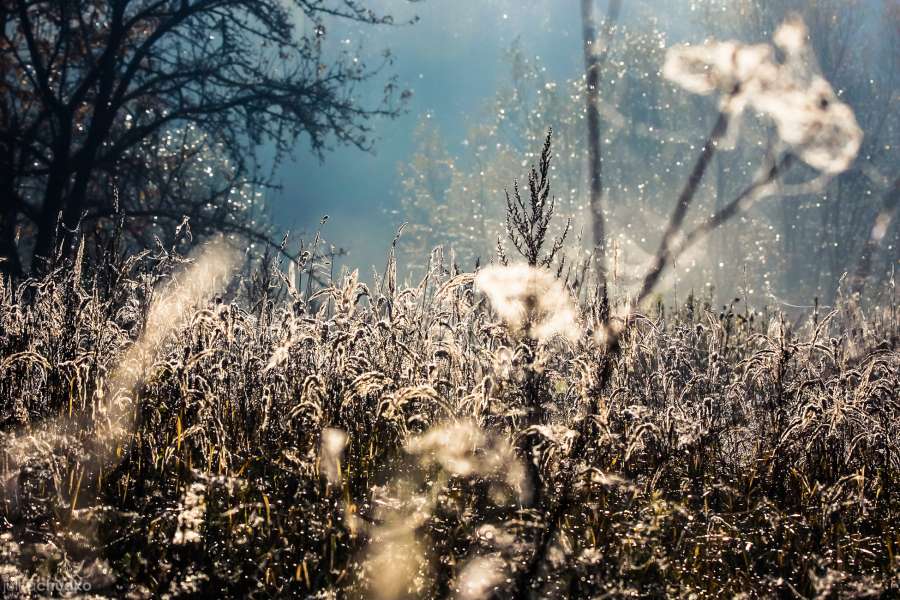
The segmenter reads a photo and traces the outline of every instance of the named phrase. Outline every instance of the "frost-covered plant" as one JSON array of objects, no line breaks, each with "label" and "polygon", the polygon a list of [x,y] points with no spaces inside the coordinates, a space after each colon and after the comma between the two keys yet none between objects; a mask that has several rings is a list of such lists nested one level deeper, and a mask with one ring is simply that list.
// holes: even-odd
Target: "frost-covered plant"
[{"label": "frost-covered plant", "polygon": [[[415,459],[416,467],[405,477],[400,476],[385,489],[375,492],[379,504],[378,525],[372,531],[363,566],[366,577],[360,586],[374,598],[400,598],[410,596],[448,596],[452,586],[461,598],[486,598],[507,580],[508,565],[497,553],[480,554],[478,546],[467,552],[470,541],[457,538],[453,532],[450,540],[439,539],[445,529],[481,525],[480,531],[501,531],[503,523],[480,525],[483,521],[514,512],[516,504],[529,497],[524,468],[508,441],[500,434],[487,432],[472,420],[457,420],[438,425],[406,442],[406,452]],[[435,547],[442,547],[462,561],[470,553],[466,566],[456,578],[446,565],[430,556]]]},{"label": "frost-covered plant", "polygon": [[[563,245],[569,229],[570,221],[557,239],[553,240],[551,247],[545,254],[541,254],[547,240],[549,227],[553,217],[557,199],[552,196],[549,175],[551,159],[551,148],[552,132],[548,131],[537,167],[532,166],[528,176],[528,200],[523,200],[517,180],[514,184],[513,197],[506,191],[506,229],[508,237],[518,252],[526,261],[529,266],[537,266],[550,267]],[[501,260],[506,263],[501,244],[498,239],[498,248]]]},{"label": "frost-covered plant", "polygon": [[[0,576],[12,586],[46,576],[93,578],[93,593],[117,597],[264,596],[339,597],[366,590],[396,597],[415,592],[428,597],[594,597],[599,594],[665,596],[671,589],[700,595],[774,595],[830,589],[832,594],[888,589],[897,568],[884,549],[896,532],[900,449],[896,437],[900,325],[896,310],[865,319],[855,310],[815,315],[793,327],[774,313],[711,312],[699,298],[658,315],[632,312],[615,354],[586,334],[573,343],[537,343],[533,361],[473,286],[473,274],[450,276],[436,259],[424,286],[363,294],[352,276],[332,282],[312,313],[303,297],[253,310],[255,298],[193,304],[157,347],[136,387],[134,434],[99,470],[91,457],[96,429],[90,423],[111,377],[135,343],[152,306],[152,284],[177,272],[177,262],[145,256],[119,278],[109,299],[67,270],[5,289],[0,297],[0,392],[3,403],[2,461]],[[521,418],[527,378],[507,374],[539,367],[543,383],[530,389],[544,410],[535,424]],[[38,457],[24,464],[10,459],[13,438]],[[595,296],[571,304],[582,318],[597,314]],[[58,426],[58,443],[48,446],[41,430]],[[408,569],[391,570],[397,556],[410,560]],[[592,316],[583,328],[598,329]]]},{"label": "frost-covered plant", "polygon": [[[663,71],[666,76],[687,89],[699,93],[720,92],[723,96],[718,117],[682,190],[636,299],[638,304],[647,299],[654,290],[666,265],[678,259],[690,248],[727,222],[745,211],[760,197],[773,189],[775,183],[792,165],[796,156],[825,173],[832,175],[847,170],[860,148],[862,134],[851,109],[837,99],[828,83],[817,73],[807,39],[807,31],[800,18],[792,18],[781,25],[775,35],[775,43],[786,55],[784,62],[775,62],[773,49],[766,45],[746,46],[733,42],[709,42],[702,47],[676,46],[669,50]],[[743,190],[692,229],[684,228],[685,219],[713,157],[727,132],[728,126],[749,104],[774,120],[780,136],[789,148],[785,152],[770,147],[756,176]]]}]

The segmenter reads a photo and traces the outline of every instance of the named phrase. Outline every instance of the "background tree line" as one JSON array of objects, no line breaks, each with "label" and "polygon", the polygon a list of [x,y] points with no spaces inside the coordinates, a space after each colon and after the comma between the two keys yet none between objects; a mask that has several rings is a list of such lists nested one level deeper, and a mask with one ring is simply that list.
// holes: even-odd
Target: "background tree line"
[{"label": "background tree line", "polygon": [[[807,24],[822,74],[855,112],[866,137],[853,169],[834,178],[819,177],[812,169],[798,169],[776,195],[714,234],[706,247],[681,260],[674,270],[674,281],[684,292],[705,290],[707,285],[726,291],[723,300],[740,290],[757,300],[819,297],[830,302],[843,274],[853,272],[896,178],[900,143],[900,10],[895,3],[780,0],[773,2],[703,0],[695,12],[694,28],[719,39],[736,39],[746,43],[765,42],[787,15],[798,12]],[[583,261],[594,243],[586,99],[589,84],[581,73],[565,81],[549,77],[541,61],[529,55],[526,41],[521,40],[509,50],[507,83],[487,105],[482,118],[471,125],[462,153],[454,156],[428,118],[419,125],[417,153],[400,168],[404,207],[409,223],[404,240],[410,257],[442,243],[452,247],[461,266],[468,268],[476,259],[487,260],[503,230],[503,185],[523,176],[548,127],[553,127],[555,160],[552,183],[559,210],[575,222],[567,257]],[[656,244],[673,205],[673,188],[685,177],[693,156],[715,120],[714,100],[683,94],[660,75],[666,48],[674,43],[649,11],[639,19],[612,23],[597,92],[603,181],[601,205],[606,224],[603,247],[608,279],[623,286],[632,285]],[[698,218],[720,207],[752,178],[756,158],[772,133],[763,121],[745,120],[725,153],[720,151],[700,191]],[[886,277],[900,256],[900,229],[893,220],[872,257],[871,272]]]}]

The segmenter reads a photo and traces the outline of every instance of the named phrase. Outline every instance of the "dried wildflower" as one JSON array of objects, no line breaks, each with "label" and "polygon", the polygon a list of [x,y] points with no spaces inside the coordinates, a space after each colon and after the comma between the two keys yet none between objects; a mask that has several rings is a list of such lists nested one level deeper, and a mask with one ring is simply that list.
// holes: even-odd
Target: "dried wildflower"
[{"label": "dried wildflower", "polygon": [[703,95],[719,92],[727,94],[722,106],[723,110],[735,111],[738,107],[743,110],[744,104],[735,101],[747,98],[747,83],[753,84],[759,79],[761,69],[773,68],[772,48],[767,45],[743,45],[737,42],[727,41],[725,42],[708,42],[701,46],[687,44],[673,47],[667,54],[663,69],[663,76],[693,93]]},{"label": "dried wildflower", "polygon": [[476,286],[488,296],[492,306],[512,331],[523,332],[526,336],[539,342],[544,342],[558,334],[574,342],[582,335],[577,323],[577,314],[569,295],[558,278],[549,270],[518,264],[506,266],[492,265],[481,270],[475,280]]},{"label": "dried wildflower", "polygon": [[433,428],[424,434],[411,440],[407,445],[407,451],[414,455],[418,455],[423,465],[437,464],[447,472],[460,477],[502,475],[511,487],[520,487],[524,479],[524,470],[516,458],[513,449],[505,440],[495,436],[490,436],[474,423],[467,421],[459,421]]},{"label": "dried wildflower", "polygon": [[732,41],[720,42],[710,41],[701,46],[683,45],[673,47],[668,51],[663,69],[663,76],[689,91],[699,94],[722,93],[721,109],[738,117],[748,106],[771,118],[775,124],[780,138],[794,150],[798,156],[812,167],[829,174],[840,173],[848,168],[856,156],[862,142],[862,132],[850,107],[838,99],[831,86],[820,74],[808,42],[807,30],[801,19],[794,17],[784,22],[775,33],[773,41],[784,53],[784,62],[776,61],[773,47],[765,44],[747,45]]}]

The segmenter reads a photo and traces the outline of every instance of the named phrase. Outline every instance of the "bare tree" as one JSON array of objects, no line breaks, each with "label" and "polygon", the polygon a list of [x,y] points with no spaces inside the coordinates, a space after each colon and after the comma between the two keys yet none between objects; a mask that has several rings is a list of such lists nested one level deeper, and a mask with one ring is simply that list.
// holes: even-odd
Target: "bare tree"
[{"label": "bare tree", "polygon": [[[353,49],[329,54],[327,28],[336,18],[369,25],[392,24],[392,17],[375,13],[359,0],[121,0],[70,2],[43,0],[11,0],[0,5],[0,193],[4,198],[0,244],[3,269],[21,273],[28,251],[17,244],[17,231],[25,232],[36,265],[69,247],[82,218],[97,218],[110,209],[95,192],[109,187],[125,168],[128,174],[158,169],[154,147],[146,143],[190,126],[205,135],[207,148],[228,160],[226,180],[240,187],[248,181],[263,183],[254,169],[257,148],[265,142],[275,147],[276,161],[293,149],[299,137],[306,135],[314,151],[320,154],[335,142],[369,148],[368,118],[398,113],[394,80],[387,81],[383,103],[363,106],[354,95],[354,85],[375,75],[391,60],[387,52],[379,63],[369,67]],[[218,201],[234,187],[227,185],[208,199]],[[122,195],[123,203],[139,190],[128,190]],[[153,216],[133,210],[135,219]]]}]

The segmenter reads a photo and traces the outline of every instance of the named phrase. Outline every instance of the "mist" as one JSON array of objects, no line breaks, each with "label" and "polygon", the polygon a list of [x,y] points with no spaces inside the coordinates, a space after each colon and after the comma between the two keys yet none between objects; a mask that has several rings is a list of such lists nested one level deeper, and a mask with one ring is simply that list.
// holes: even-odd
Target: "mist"
[{"label": "mist", "polygon": [[[519,2],[432,2],[413,4],[378,2],[381,10],[391,10],[399,24],[418,15],[418,24],[335,32],[333,36],[350,36],[372,54],[389,47],[396,59],[394,70],[402,87],[412,92],[405,114],[395,119],[382,119],[372,123],[377,142],[371,154],[349,147],[337,147],[321,162],[301,144],[295,159],[279,168],[278,181],[283,189],[271,194],[271,212],[277,226],[308,231],[315,228],[323,215],[331,216],[326,232],[331,242],[349,251],[344,263],[367,273],[374,264],[383,269],[383,259],[395,230],[403,221],[400,199],[399,165],[409,160],[415,150],[414,130],[420,119],[427,119],[444,132],[454,151],[462,152],[466,130],[489,113],[489,102],[499,87],[509,84],[509,66],[503,56],[515,39],[528,40],[529,47],[548,61],[547,68],[562,76],[577,76],[581,63],[581,45],[577,6],[570,11],[547,11],[545,2],[533,1]],[[383,82],[373,78],[359,93],[378,98]]]},{"label": "mist", "polygon": [[[893,2],[815,3],[785,1],[776,4],[642,1],[624,3],[611,36],[609,64],[601,77],[600,102],[610,269],[623,291],[631,290],[657,244],[678,192],[715,117],[716,99],[684,93],[652,97],[645,94],[668,87],[660,72],[666,48],[681,43],[700,43],[709,38],[755,43],[770,42],[775,26],[794,11],[812,19],[810,38],[823,75],[853,110],[866,136],[860,156],[852,169],[836,177],[820,177],[809,169],[786,180],[795,187],[770,196],[673,266],[664,285],[667,302],[693,292],[726,303],[735,296],[760,304],[811,306],[815,296],[829,302],[837,293],[843,273],[852,271],[898,162],[897,89],[898,34]],[[583,101],[576,98],[553,114],[541,115],[535,96],[524,100],[521,86],[555,87],[584,81],[584,63],[579,2],[526,1],[378,3],[376,8],[394,14],[398,26],[352,29],[335,22],[327,34],[373,55],[390,48],[398,86],[412,92],[401,117],[371,121],[374,144],[371,153],[338,144],[319,161],[301,142],[294,157],[277,168],[277,182],[282,188],[267,195],[275,229],[311,234],[325,214],[330,217],[322,230],[326,240],[346,253],[337,264],[369,274],[383,269],[393,234],[401,224],[408,223],[400,242],[416,247],[401,260],[401,272],[413,274],[432,244],[454,250],[463,271],[490,261],[495,238],[470,244],[433,221],[418,246],[413,241],[425,218],[422,211],[410,210],[409,168],[429,134],[456,172],[467,172],[502,153],[518,154],[518,171],[513,163],[493,171],[476,218],[487,220],[505,207],[504,191],[525,177],[547,129],[557,129],[553,194],[568,203],[574,226],[569,242],[589,247],[590,218],[586,206],[585,129],[572,124],[583,117]],[[747,114],[701,188],[700,215],[748,182],[760,163],[764,141],[771,136],[771,124]],[[896,224],[886,235],[875,268],[885,279],[898,260]],[[502,112],[516,109],[501,104],[512,96],[522,103],[523,112],[530,112],[529,132]],[[379,98],[385,80],[376,76],[358,89],[359,97]],[[447,203],[450,176],[434,201]],[[494,129],[475,150],[478,129]],[[653,55],[639,49],[649,40],[655,46]],[[606,2],[597,4],[598,21],[605,16]],[[569,260],[578,260],[580,248],[569,249]],[[667,177],[648,177],[648,166]],[[576,190],[561,180],[579,179]],[[869,91],[849,86],[868,84]]]}]

